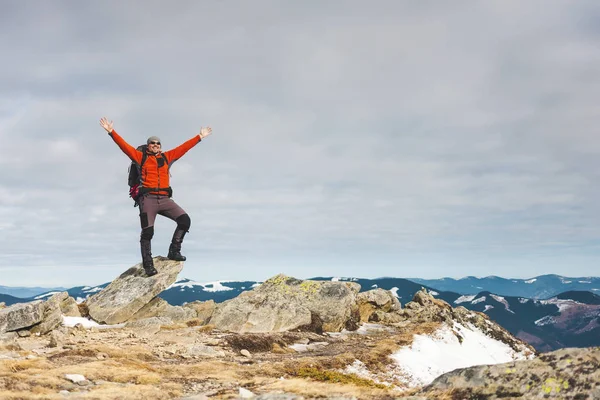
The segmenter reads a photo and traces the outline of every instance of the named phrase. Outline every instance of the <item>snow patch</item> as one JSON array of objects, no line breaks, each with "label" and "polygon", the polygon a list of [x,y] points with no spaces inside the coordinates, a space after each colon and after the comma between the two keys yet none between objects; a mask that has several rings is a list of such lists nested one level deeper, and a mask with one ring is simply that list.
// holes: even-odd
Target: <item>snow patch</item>
[{"label": "snow patch", "polygon": [[453,302],[456,304],[460,304],[466,302],[470,302],[474,300],[476,296],[477,295],[462,295]]},{"label": "snow patch", "polygon": [[378,285],[376,284],[374,284],[370,287],[374,288],[378,288]]},{"label": "snow patch", "polygon": [[398,293],[399,288],[398,287],[394,287],[389,290],[394,297],[399,298]]},{"label": "snow patch", "polygon": [[580,283],[590,284],[593,282],[589,281],[577,281]]},{"label": "snow patch", "polygon": [[[413,387],[427,385],[440,375],[458,368],[464,368],[473,366],[503,363],[528,358],[524,352],[515,352],[511,347],[504,343],[489,337],[473,326],[464,326],[455,322],[452,328],[446,325],[431,335],[415,335],[412,344],[401,349],[389,356],[397,363],[398,379]],[[463,337],[462,343],[457,339],[457,334]]]},{"label": "snow patch", "polygon": [[49,297],[53,295],[62,292],[56,291],[52,292],[51,292],[44,294],[40,295],[34,298],[34,299],[39,300],[37,299],[42,299],[46,297]]},{"label": "snow patch", "polygon": [[514,312],[510,309],[509,304],[505,299],[504,297],[492,294],[490,294],[491,297],[498,302],[502,303],[505,307],[506,310],[514,314]]},{"label": "snow patch", "polygon": [[487,312],[489,310],[494,308],[494,306],[490,305],[486,305],[484,311],[482,312]]},{"label": "snow patch", "polygon": [[428,292],[433,296],[435,296],[439,295],[439,293],[435,291],[432,290]]},{"label": "snow patch", "polygon": [[542,304],[547,305],[549,304],[556,305],[561,313],[566,310],[576,305],[580,305],[583,304],[576,301],[568,299],[558,299],[557,297],[545,300],[542,300],[538,301]]},{"label": "snow patch", "polygon": [[104,289],[100,287],[96,287],[86,290],[82,290],[83,292],[88,293],[93,293],[98,292]]},{"label": "snow patch", "polygon": [[251,288],[255,288],[260,286],[262,284],[260,283],[256,283],[252,285]]},{"label": "snow patch", "polygon": [[486,299],[486,297],[484,296],[481,297],[472,301],[471,304],[477,304],[485,301]]},{"label": "snow patch", "polygon": [[535,282],[536,281],[538,280],[535,278],[534,278],[526,281],[524,281],[524,283],[531,284]]},{"label": "snow patch", "polygon": [[526,298],[519,298],[518,301],[522,304],[524,304],[528,302],[530,300]]},{"label": "snow patch", "polygon": [[72,327],[79,323],[80,324],[87,328],[90,327],[96,327],[100,325],[96,322],[87,318],[81,317],[75,317],[63,316],[63,325],[68,327]]},{"label": "snow patch", "polygon": [[554,324],[555,322],[554,318],[551,316],[546,316],[542,318],[535,321],[535,325],[540,326],[542,326],[550,324]]},{"label": "snow patch", "polygon": [[233,281],[219,281],[203,283],[196,282],[191,280],[189,281],[181,282],[177,282],[171,285],[168,289],[179,287],[182,292],[184,288],[188,288],[201,287],[203,291],[210,292],[227,291],[234,290],[234,288],[229,287],[222,284]]}]

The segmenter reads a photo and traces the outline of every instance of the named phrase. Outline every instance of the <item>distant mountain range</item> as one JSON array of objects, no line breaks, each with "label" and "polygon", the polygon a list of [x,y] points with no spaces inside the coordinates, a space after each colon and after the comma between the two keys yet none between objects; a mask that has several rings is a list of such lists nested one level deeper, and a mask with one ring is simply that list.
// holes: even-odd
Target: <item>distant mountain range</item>
[{"label": "distant mountain range", "polygon": [[10,295],[19,298],[28,298],[33,297],[40,294],[51,291],[64,291],[68,289],[62,287],[51,288],[37,287],[15,287],[1,286],[0,284],[0,294]]},{"label": "distant mountain range", "polygon": [[544,275],[533,278],[527,279],[508,279],[495,276],[490,276],[482,278],[471,276],[459,279],[448,278],[434,279],[408,278],[412,281],[444,291],[449,291],[464,294],[476,294],[483,291],[487,291],[505,296],[517,296],[535,299],[546,299],[568,291],[589,291],[593,293],[600,294],[600,278],[596,277],[583,277],[575,278],[565,277],[558,275]]},{"label": "distant mountain range", "polygon": [[[393,278],[364,279],[352,278],[317,277],[312,280],[333,280],[352,281],[361,285],[361,292],[377,288],[389,290],[404,304],[411,300],[416,292],[424,287],[436,297],[446,301],[454,307],[462,306],[468,309],[485,313],[492,319],[516,336],[527,342],[540,351],[547,351],[565,347],[587,347],[600,345],[600,296],[592,291],[599,286],[600,278],[567,278],[554,275],[547,275],[527,280],[509,279],[495,277],[479,278],[470,277],[460,280],[449,279],[429,280]],[[262,283],[253,281],[222,281],[201,283],[186,279],[181,279],[159,295],[172,305],[181,305],[187,302],[213,300],[219,303],[238,296],[241,292],[253,289]],[[90,296],[106,287],[107,283],[99,286],[83,286],[66,289],[70,296],[81,302]],[[58,291],[54,290],[32,297],[23,299],[8,295],[0,294],[0,302],[4,302],[8,305],[20,302],[44,299]],[[501,291],[481,290],[473,291],[472,286],[476,283],[481,287],[494,287]],[[509,292],[522,292],[528,288],[530,292],[528,296],[505,295]],[[570,287],[582,287],[578,285],[585,285],[590,291],[574,290]],[[443,290],[444,288],[456,288],[462,291]],[[550,298],[541,297],[543,293],[551,294]],[[567,289],[561,293],[557,290],[562,287]]]}]

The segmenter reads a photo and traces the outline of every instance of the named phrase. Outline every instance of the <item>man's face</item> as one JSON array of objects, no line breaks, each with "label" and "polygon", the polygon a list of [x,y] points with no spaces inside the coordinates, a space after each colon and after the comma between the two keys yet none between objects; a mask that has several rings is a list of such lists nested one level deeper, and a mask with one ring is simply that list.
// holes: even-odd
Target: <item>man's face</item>
[{"label": "man's face", "polygon": [[161,149],[161,143],[157,141],[150,141],[148,144],[148,148],[151,153],[155,154],[160,153]]}]

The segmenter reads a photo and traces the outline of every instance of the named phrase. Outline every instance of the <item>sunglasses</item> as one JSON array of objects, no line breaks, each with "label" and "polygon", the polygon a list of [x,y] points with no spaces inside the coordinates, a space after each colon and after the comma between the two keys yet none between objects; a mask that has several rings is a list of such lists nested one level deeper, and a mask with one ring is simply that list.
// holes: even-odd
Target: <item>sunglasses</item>
[{"label": "sunglasses", "polygon": [[149,143],[149,144],[156,145],[161,145],[161,143],[157,141],[152,141],[150,142]]}]

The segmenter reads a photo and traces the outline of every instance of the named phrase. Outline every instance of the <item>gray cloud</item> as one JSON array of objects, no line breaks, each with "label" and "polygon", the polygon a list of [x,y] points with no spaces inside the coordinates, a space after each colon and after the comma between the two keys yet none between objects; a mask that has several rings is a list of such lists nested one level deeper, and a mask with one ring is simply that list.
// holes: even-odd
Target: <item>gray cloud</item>
[{"label": "gray cloud", "polygon": [[[0,218],[2,284],[91,284],[104,282],[139,260],[137,209],[131,208],[124,179],[128,161],[96,123],[103,114],[115,120],[116,128],[131,144],[142,143],[148,135],[159,135],[166,147],[172,147],[196,134],[200,126],[210,124],[216,132],[172,167],[176,200],[192,215],[193,227],[184,247],[190,259],[185,274],[193,279],[262,279],[279,272],[304,277],[319,275],[395,276],[498,275],[524,277],[545,273],[594,275],[598,257],[597,185],[599,142],[594,134],[600,118],[594,103],[600,93],[597,19],[600,9],[594,2],[538,1],[526,2],[464,2],[459,4],[380,2],[370,6],[360,2],[305,2],[284,7],[278,2],[145,2],[109,3],[35,2],[2,4],[0,42],[8,60],[0,66],[0,137],[3,143]],[[154,254],[164,254],[173,228],[171,221],[158,220]]]}]

